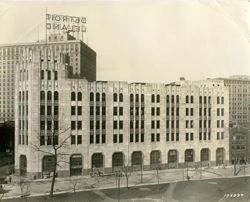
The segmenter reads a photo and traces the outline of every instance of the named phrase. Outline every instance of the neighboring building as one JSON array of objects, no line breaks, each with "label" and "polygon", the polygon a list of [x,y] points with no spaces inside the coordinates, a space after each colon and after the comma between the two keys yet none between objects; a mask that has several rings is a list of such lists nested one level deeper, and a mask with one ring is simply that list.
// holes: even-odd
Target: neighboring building
[{"label": "neighboring building", "polygon": [[242,126],[238,126],[240,125],[237,126],[230,129],[230,133],[229,144],[230,142],[229,151],[229,158],[232,164],[237,163],[241,163],[239,164],[245,163],[249,163],[250,161],[250,131],[249,127],[246,126],[248,125]]},{"label": "neighboring building", "polygon": [[10,122],[0,123],[0,152],[13,152],[14,150],[14,141],[15,137],[14,128],[14,121]]},{"label": "neighboring building", "polygon": [[[68,66],[65,55],[47,48],[34,51],[26,49],[20,58],[20,62],[16,70],[15,107],[16,114],[15,119],[16,148],[15,152],[15,169],[25,176],[40,178],[52,171],[53,163],[53,157],[48,153],[52,151],[52,144],[59,144],[67,138],[67,146],[61,148],[60,153],[68,153],[69,155],[57,157],[63,161],[58,169],[58,176],[64,176],[90,174],[97,170],[101,172],[108,173],[127,165],[131,170],[152,169],[159,166],[163,169],[185,167],[187,161],[190,166],[210,166],[227,164],[229,160],[229,106],[228,89],[223,82],[210,80],[202,81],[181,81],[169,84],[137,83],[97,81],[91,82],[81,78],[71,78],[68,73]],[[34,146],[39,148],[47,153],[37,151]]]},{"label": "neighboring building", "polygon": [[230,87],[229,88],[229,113],[230,117],[229,118],[231,124],[232,122],[232,125],[236,125],[240,124],[249,123],[250,121],[250,76],[232,76],[228,78],[218,78],[219,80],[223,80],[226,86]]},{"label": "neighboring building", "polygon": [[68,34],[60,35],[55,34],[48,36],[48,41],[30,43],[10,44],[0,45],[0,123],[8,121],[14,121],[14,92],[15,70],[20,55],[24,50],[28,48],[34,50],[38,50],[46,48],[51,48],[55,52],[60,52],[68,54],[68,60],[69,66],[68,70],[73,78],[74,77],[85,78],[90,81],[96,81],[96,54],[93,50],[80,40],[77,40]]}]

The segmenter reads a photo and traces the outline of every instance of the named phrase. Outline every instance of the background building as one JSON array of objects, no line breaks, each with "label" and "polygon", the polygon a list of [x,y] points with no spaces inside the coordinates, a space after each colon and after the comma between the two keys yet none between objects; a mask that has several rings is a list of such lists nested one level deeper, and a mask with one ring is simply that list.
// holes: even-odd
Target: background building
[{"label": "background building", "polygon": [[233,125],[237,124],[242,124],[249,123],[250,121],[250,77],[248,76],[232,76],[228,78],[219,78],[219,79],[224,81],[225,85],[229,87],[229,110],[230,118],[229,116],[230,121]]},{"label": "background building", "polygon": [[143,169],[168,168],[174,168],[190,166],[209,166],[227,164],[229,159],[229,107],[228,88],[224,86],[223,81],[208,80],[204,81],[181,81],[169,84],[137,83],[97,81],[91,82],[81,78],[72,78],[68,72],[69,67],[66,56],[50,48],[31,50],[27,48],[23,52],[16,72],[15,123],[16,142],[15,167],[23,175],[39,178],[52,171],[53,160],[52,156],[47,154],[52,150],[52,144],[59,144],[66,140],[67,145],[59,151],[67,154],[58,157],[62,164],[58,169],[58,175],[63,176],[87,174],[97,171],[107,173],[123,167],[127,165],[131,171]]},{"label": "background building", "polygon": [[22,53],[25,49],[29,48],[31,50],[40,50],[49,47],[53,52],[67,53],[68,59],[67,61],[69,74],[71,77],[84,78],[90,81],[96,81],[96,54],[93,50],[80,40],[75,40],[75,38],[68,34],[53,34],[48,37],[48,41],[45,41],[33,43],[28,43],[12,44],[0,45],[0,122],[14,121],[14,93],[15,69]]}]

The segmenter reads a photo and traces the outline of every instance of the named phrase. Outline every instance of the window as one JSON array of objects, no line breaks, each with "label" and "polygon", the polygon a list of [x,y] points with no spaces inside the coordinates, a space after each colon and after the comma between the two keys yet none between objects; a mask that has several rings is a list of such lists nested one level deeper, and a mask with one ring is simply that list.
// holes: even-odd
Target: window
[{"label": "window", "polygon": [[192,117],[194,114],[194,109],[193,108],[189,109],[191,110],[190,113]]},{"label": "window", "polygon": [[207,98],[208,97],[204,96],[204,104],[208,103],[207,102]]},{"label": "window", "polygon": [[82,115],[82,108],[83,107],[79,106],[77,108],[77,113],[78,115]]},{"label": "window", "polygon": [[133,94],[130,94],[130,102],[133,102],[134,98]]},{"label": "window", "polygon": [[199,96],[199,104],[202,104],[202,96]]},{"label": "window", "polygon": [[221,139],[220,138],[219,135],[220,137],[220,133],[218,132],[217,132],[217,140]]},{"label": "window", "polygon": [[166,141],[169,141],[169,133],[167,133],[166,136]]},{"label": "window", "polygon": [[185,138],[186,136],[186,141],[190,140],[189,139],[189,134],[187,132],[186,134]]},{"label": "window", "polygon": [[190,133],[190,140],[193,141],[193,133]]},{"label": "window", "polygon": [[139,94],[136,94],[136,102],[139,102]]},{"label": "window", "polygon": [[47,72],[48,80],[51,80],[51,71],[49,71]]},{"label": "window", "polygon": [[76,128],[76,122],[75,121],[71,121],[71,130],[75,130]]},{"label": "window", "polygon": [[102,101],[105,102],[106,100],[106,94],[104,93],[102,93]]},{"label": "window", "polygon": [[160,101],[160,95],[158,93],[157,98],[157,103],[161,102]]},{"label": "window", "polygon": [[151,135],[151,142],[154,142],[155,140],[155,134],[153,132]]},{"label": "window", "polygon": [[75,135],[71,135],[71,144],[75,144],[76,143],[75,139]]},{"label": "window", "polygon": [[156,141],[159,142],[160,140],[160,134],[158,132],[156,135]]},{"label": "window", "polygon": [[221,120],[221,128],[224,128],[224,120]]},{"label": "window", "polygon": [[52,95],[51,91],[48,91],[47,94],[47,100],[50,101],[52,100]]},{"label": "window", "polygon": [[71,115],[75,115],[76,113],[76,107],[75,106],[71,106]]},{"label": "window", "polygon": [[141,142],[144,142],[144,133],[141,133]]},{"label": "window", "polygon": [[220,128],[220,122],[221,121],[217,120],[217,128]]},{"label": "window", "polygon": [[44,80],[44,70],[41,70],[41,80]]},{"label": "window", "polygon": [[76,99],[76,97],[75,92],[71,92],[71,101],[75,101]]},{"label": "window", "polygon": [[221,97],[221,104],[224,104],[224,97]]},{"label": "window", "polygon": [[116,116],[117,116],[117,107],[114,107],[113,110],[113,115]]},{"label": "window", "polygon": [[174,133],[171,133],[171,141],[174,141]]},{"label": "window", "polygon": [[151,124],[151,128],[154,129],[155,127],[155,123],[152,119]]},{"label": "window", "polygon": [[116,102],[117,102],[117,93],[114,93],[113,96],[113,101]]},{"label": "window", "polygon": [[155,108],[153,106],[151,109],[151,115],[154,116],[155,114]]},{"label": "window", "polygon": [[123,94],[121,92],[119,95],[119,101],[122,102],[123,102]]},{"label": "window", "polygon": [[54,94],[54,101],[58,101],[59,99],[59,95],[57,91],[55,91]]},{"label": "window", "polygon": [[189,96],[187,94],[186,99],[186,103],[189,103]]},{"label": "window", "polygon": [[40,107],[40,115],[45,115],[45,106],[43,105],[41,106]]},{"label": "window", "polygon": [[114,134],[113,137],[113,143],[117,143],[117,134]]},{"label": "window", "polygon": [[52,106],[47,106],[47,115],[52,115]]},{"label": "window", "polygon": [[189,120],[186,120],[186,128],[190,127],[189,126]]},{"label": "window", "polygon": [[167,95],[166,98],[166,102],[169,103],[169,95]]},{"label": "window", "polygon": [[92,91],[90,94],[90,101],[93,102],[94,100],[94,93]]},{"label": "window", "polygon": [[96,93],[96,102],[99,102],[100,100],[100,93]]},{"label": "window", "polygon": [[217,116],[220,116],[220,108],[217,108]]},{"label": "window", "polygon": [[174,103],[174,95],[172,95],[171,98],[171,103]]},{"label": "window", "polygon": [[151,102],[154,103],[155,101],[155,97],[152,93],[151,98]]},{"label": "window", "polygon": [[113,122],[113,128],[116,129],[117,129],[117,125],[118,127],[117,122],[116,120],[114,121]]},{"label": "window", "polygon": [[199,140],[202,140],[202,132],[200,132],[199,135]]},{"label": "window", "polygon": [[56,71],[54,71],[54,80],[58,80],[58,72]]},{"label": "window", "polygon": [[186,108],[186,116],[189,116],[189,108]]},{"label": "window", "polygon": [[130,142],[133,142],[133,134],[130,134]]},{"label": "window", "polygon": [[141,101],[143,104],[144,100],[144,94],[141,94]]},{"label": "window", "polygon": [[123,135],[121,134],[119,134],[119,143],[123,143]]},{"label": "window", "polygon": [[176,98],[176,103],[179,103],[179,95],[177,95]]},{"label": "window", "polygon": [[80,92],[79,91],[77,97],[78,101],[82,101],[82,93]]},{"label": "window", "polygon": [[221,116],[224,116],[224,108],[222,108],[221,111]]},{"label": "window", "polygon": [[161,128],[160,127],[160,120],[157,120],[157,129]]},{"label": "window", "polygon": [[80,130],[82,129],[82,123],[83,122],[79,121],[77,123],[77,129]]},{"label": "window", "polygon": [[193,96],[190,97],[190,102],[193,103],[194,101],[193,100]]},{"label": "window", "polygon": [[160,116],[160,109],[161,108],[157,107],[157,116]]},{"label": "window", "polygon": [[220,104],[220,97],[218,95],[217,100],[217,104]]},{"label": "window", "polygon": [[120,120],[119,123],[119,128],[120,130],[123,129],[123,121]]},{"label": "window", "polygon": [[102,129],[106,129],[106,121],[104,120],[102,120]]}]

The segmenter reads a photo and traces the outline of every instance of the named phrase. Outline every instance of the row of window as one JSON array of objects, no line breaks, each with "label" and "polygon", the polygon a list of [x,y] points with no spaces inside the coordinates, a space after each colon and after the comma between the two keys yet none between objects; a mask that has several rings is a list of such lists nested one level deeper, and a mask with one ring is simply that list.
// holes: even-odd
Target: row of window
[{"label": "row of window", "polygon": [[52,72],[54,76],[54,78],[53,76],[54,80],[58,80],[58,73],[59,72],[55,71],[45,70],[47,71],[41,70],[40,77],[41,75],[41,80],[44,80],[45,78],[45,72],[47,72],[47,80],[51,80],[52,78]]},{"label": "row of window", "polygon": [[[45,101],[45,95],[46,97],[45,92],[46,91],[41,91],[40,94],[40,99],[41,101]],[[52,100],[52,92],[51,91],[47,91],[47,100],[50,101]],[[56,91],[54,91],[54,101],[58,101],[59,99],[59,93]]]}]

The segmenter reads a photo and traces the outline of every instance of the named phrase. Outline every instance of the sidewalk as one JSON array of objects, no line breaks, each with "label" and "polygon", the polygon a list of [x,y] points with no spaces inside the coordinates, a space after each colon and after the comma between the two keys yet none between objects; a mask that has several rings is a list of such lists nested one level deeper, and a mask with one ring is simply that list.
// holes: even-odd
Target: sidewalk
[{"label": "sidewalk", "polygon": [[[234,166],[229,166],[225,168],[219,167],[198,169],[190,168],[188,170],[188,174],[186,169],[177,169],[159,170],[159,183],[169,183],[187,180],[187,173],[191,180],[195,180],[217,178],[233,177],[234,171]],[[117,178],[114,176],[97,177],[83,176],[76,176],[78,177],[56,178],[55,189],[55,194],[69,192],[73,192],[74,185],[76,191],[105,189],[117,187]],[[21,187],[22,189],[23,193],[32,196],[36,196],[48,194],[50,189],[50,185],[51,179],[38,179],[40,180],[27,181],[21,186],[17,183],[15,183],[4,185],[4,190],[8,191],[4,195],[3,199],[14,198],[21,198]],[[143,171],[142,177],[140,171],[134,172],[129,175],[129,187],[133,186],[137,186],[149,184],[158,184],[157,170],[152,170],[150,171]],[[237,176],[250,176],[250,165],[245,167],[245,173],[243,167]],[[120,187],[126,187],[126,177],[122,176],[120,179]]]}]

